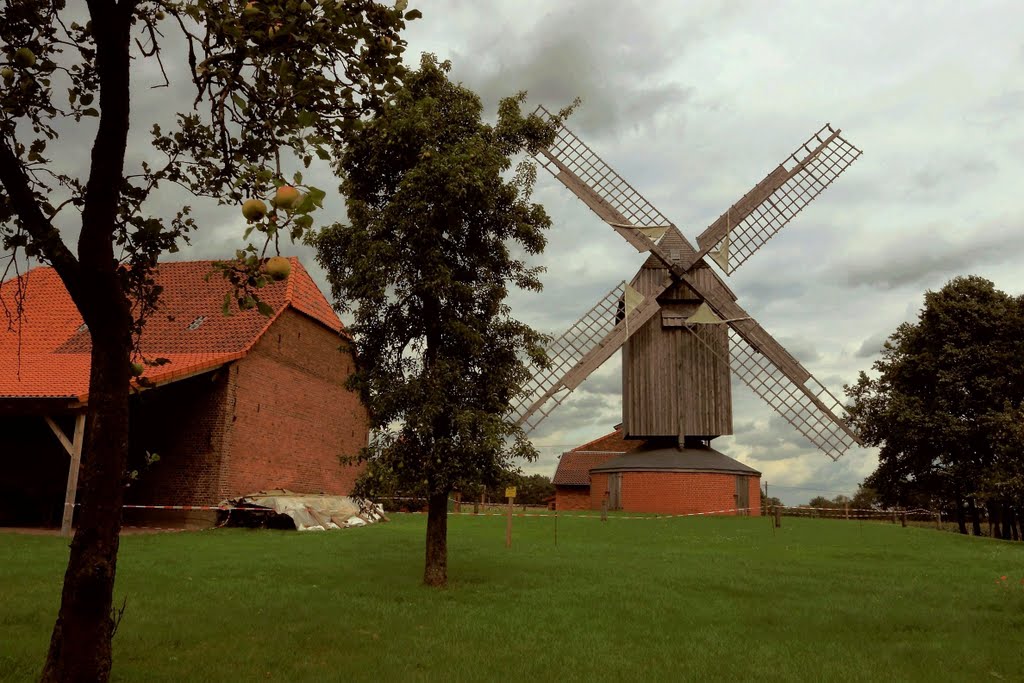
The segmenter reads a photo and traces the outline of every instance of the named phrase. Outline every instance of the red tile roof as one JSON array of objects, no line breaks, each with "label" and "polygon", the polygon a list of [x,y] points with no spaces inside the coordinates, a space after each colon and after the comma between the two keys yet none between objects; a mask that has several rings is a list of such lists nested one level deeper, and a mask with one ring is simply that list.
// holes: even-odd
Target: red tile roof
[{"label": "red tile roof", "polygon": [[590,486],[589,470],[600,465],[612,458],[618,457],[620,453],[593,453],[569,451],[561,455],[552,483],[557,486]]},{"label": "red tile roof", "polygon": [[644,445],[645,440],[627,440],[623,438],[623,430],[620,428],[599,438],[573,449],[572,452],[589,451],[597,451],[621,453],[629,452],[637,449]]},{"label": "red tile roof", "polygon": [[[159,309],[148,319],[141,338],[142,355],[150,360],[161,356],[172,361],[164,366],[147,366],[143,377],[160,384],[204,371],[244,356],[282,312],[290,307],[344,335],[343,326],[327,300],[297,258],[291,257],[292,273],[286,280],[268,285],[259,295],[276,311],[268,318],[255,310],[234,312],[230,317],[222,314],[222,301],[230,286],[218,273],[206,280],[206,275],[213,271],[212,261],[173,262],[160,264],[156,273],[156,283],[163,287]],[[56,272],[50,267],[37,267],[20,277],[26,293],[25,310],[21,323],[10,326],[0,317],[0,398],[67,398],[87,400],[91,341],[83,322]],[[17,280],[13,278],[0,285],[0,299],[12,310]]]},{"label": "red tile roof", "polygon": [[554,485],[589,486],[590,482],[589,472],[593,468],[603,464],[610,459],[641,447],[645,442],[641,440],[625,440],[621,428],[608,434],[562,454],[552,481]]}]

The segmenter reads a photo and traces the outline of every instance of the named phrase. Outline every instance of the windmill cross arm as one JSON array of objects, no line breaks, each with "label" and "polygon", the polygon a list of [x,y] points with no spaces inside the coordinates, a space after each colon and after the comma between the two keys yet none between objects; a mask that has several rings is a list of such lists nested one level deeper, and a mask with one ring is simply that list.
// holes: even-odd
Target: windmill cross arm
[{"label": "windmill cross arm", "polygon": [[639,252],[647,251],[644,242],[637,239],[633,224],[607,201],[603,198],[559,160],[547,150],[542,150],[542,154],[559,170],[554,174],[557,179],[587,205],[599,218],[612,227]]},{"label": "windmill cross arm", "polygon": [[683,272],[682,279],[707,302],[719,317],[729,321],[729,326],[746,341],[767,357],[787,375],[794,382],[801,385],[812,375],[753,318],[725,292],[724,286],[719,285],[705,286],[690,274]]},{"label": "windmill cross arm", "polygon": [[[579,363],[568,372],[560,382],[569,389],[574,389],[623,345],[632,334],[638,330],[652,317],[657,313],[660,307],[656,300],[656,296],[646,296],[642,303],[628,315],[628,325],[621,323],[593,349],[581,359]],[[672,280],[668,277],[661,287],[661,292],[671,285]]]},{"label": "windmill cross arm", "polygon": [[700,249],[690,261],[695,262],[703,257],[723,239],[728,236],[730,228],[741,222],[763,203],[791,177],[792,173],[786,170],[784,166],[779,165],[735,203],[706,229],[698,236],[697,241]]},{"label": "windmill cross arm", "polygon": [[826,124],[710,225],[697,239],[700,249],[690,262],[695,262],[706,255],[710,255],[729,275],[786,225],[804,208],[820,194],[861,155],[861,151],[842,137],[841,131]]},{"label": "windmill cross arm", "polygon": [[[580,343],[557,343],[549,352],[549,357],[553,356],[554,367],[534,370],[534,376],[515,401],[512,413],[515,423],[533,429],[552,410],[552,402],[559,402],[618,350],[632,334],[638,330],[661,309],[656,298],[673,283],[672,277],[666,277],[653,291],[646,294],[644,300],[630,313],[623,312],[624,320],[617,320],[618,304],[622,303],[622,289],[613,290],[556,341],[578,336]],[[596,323],[597,316],[608,324]],[[573,350],[568,352],[567,346],[571,346]]]}]

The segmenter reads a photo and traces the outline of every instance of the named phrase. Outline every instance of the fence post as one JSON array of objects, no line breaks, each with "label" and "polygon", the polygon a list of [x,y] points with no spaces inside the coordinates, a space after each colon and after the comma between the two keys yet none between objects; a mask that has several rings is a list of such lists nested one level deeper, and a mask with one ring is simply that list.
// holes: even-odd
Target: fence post
[{"label": "fence post", "polygon": [[907,513],[906,509],[903,509],[901,515],[902,527],[905,528],[907,527]]},{"label": "fence post", "polygon": [[781,506],[775,505],[774,508],[774,520],[775,520],[774,524],[776,528],[781,528]]},{"label": "fence post", "polygon": [[608,503],[608,499],[602,500],[601,515],[601,522],[607,522]]},{"label": "fence post", "polygon": [[462,496],[461,492],[456,492],[452,495],[454,495],[454,510],[457,514],[461,512],[461,498]]},{"label": "fence post", "polygon": [[845,518],[847,521],[850,519],[849,510],[849,503],[844,503],[844,510]]},{"label": "fence post", "polygon": [[941,512],[937,512],[935,515],[935,522],[936,528],[937,530],[941,530]]},{"label": "fence post", "polygon": [[892,523],[895,524],[897,523],[897,513],[896,509],[892,509]]}]

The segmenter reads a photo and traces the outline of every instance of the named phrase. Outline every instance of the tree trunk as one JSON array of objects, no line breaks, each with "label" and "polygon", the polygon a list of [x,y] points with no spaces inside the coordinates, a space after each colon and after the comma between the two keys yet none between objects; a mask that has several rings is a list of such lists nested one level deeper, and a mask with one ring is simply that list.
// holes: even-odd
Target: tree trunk
[{"label": "tree trunk", "polygon": [[994,538],[1001,538],[1000,522],[1004,519],[1004,515],[1001,514],[998,507],[992,500],[986,501],[986,508],[988,519],[989,535]]},{"label": "tree trunk", "polygon": [[1007,503],[1002,507],[1002,515],[1004,520],[1002,534],[1002,538],[1006,540],[1019,540],[1017,528],[1017,516],[1015,508],[1011,505]]},{"label": "tree trunk", "polygon": [[81,509],[64,580],[61,602],[41,681],[108,681],[111,667],[111,639],[114,625],[111,612],[124,491],[124,480],[128,450],[129,370],[130,335],[126,321],[116,336],[93,334],[92,365],[82,473]]},{"label": "tree trunk", "polygon": [[967,530],[964,511],[964,505],[963,500],[958,493],[955,498],[956,512],[956,516],[958,527],[959,534],[967,535]]},{"label": "tree trunk", "polygon": [[424,583],[429,586],[441,587],[446,585],[447,581],[447,506],[448,492],[442,492],[429,495],[429,506],[427,523]]},{"label": "tree trunk", "polygon": [[969,509],[972,525],[972,529],[973,535],[978,536],[982,535],[981,529],[979,508],[977,506],[973,497],[969,497],[968,502]]}]

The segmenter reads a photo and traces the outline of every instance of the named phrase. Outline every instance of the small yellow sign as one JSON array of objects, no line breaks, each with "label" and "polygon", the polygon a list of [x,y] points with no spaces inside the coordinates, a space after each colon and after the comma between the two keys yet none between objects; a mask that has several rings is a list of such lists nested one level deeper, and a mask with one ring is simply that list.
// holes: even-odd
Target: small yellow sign
[{"label": "small yellow sign", "polygon": [[515,498],[517,493],[516,487],[512,486],[510,487],[506,487],[505,492],[505,498]]}]

